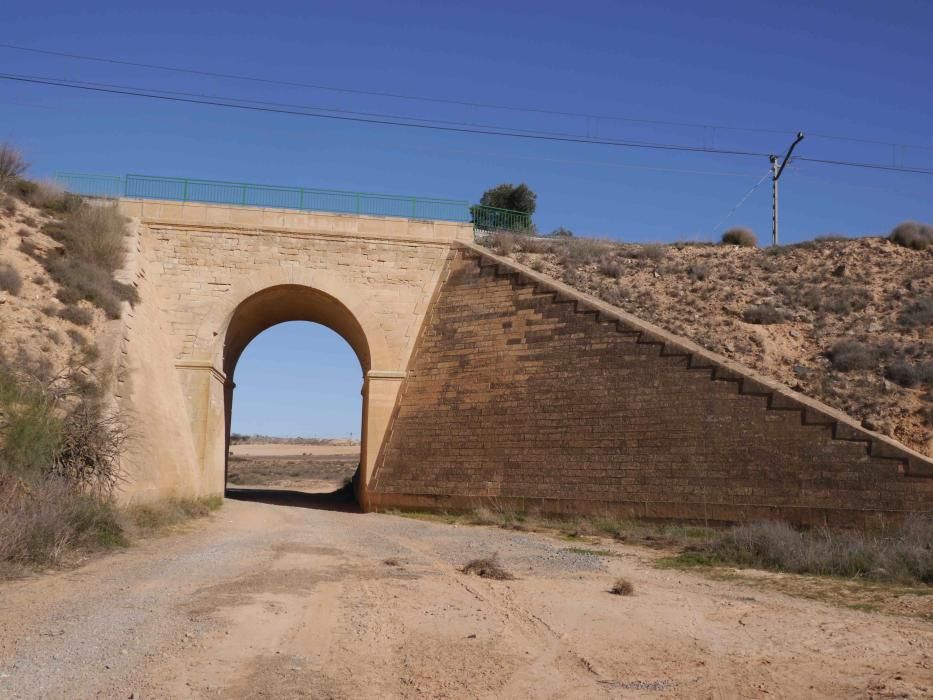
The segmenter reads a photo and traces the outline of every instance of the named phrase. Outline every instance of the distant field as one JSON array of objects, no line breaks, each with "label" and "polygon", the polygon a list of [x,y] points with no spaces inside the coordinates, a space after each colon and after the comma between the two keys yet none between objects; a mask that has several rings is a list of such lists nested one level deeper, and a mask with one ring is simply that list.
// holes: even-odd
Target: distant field
[{"label": "distant field", "polygon": [[313,492],[330,492],[340,489],[353,475],[359,465],[360,445],[326,445],[265,443],[231,445],[227,474],[227,481],[229,486],[275,488]]},{"label": "distant field", "polygon": [[276,443],[247,443],[231,445],[229,450],[234,456],[251,457],[286,457],[311,455],[315,456],[324,455],[360,455],[360,445],[339,445],[327,444],[323,445]]}]

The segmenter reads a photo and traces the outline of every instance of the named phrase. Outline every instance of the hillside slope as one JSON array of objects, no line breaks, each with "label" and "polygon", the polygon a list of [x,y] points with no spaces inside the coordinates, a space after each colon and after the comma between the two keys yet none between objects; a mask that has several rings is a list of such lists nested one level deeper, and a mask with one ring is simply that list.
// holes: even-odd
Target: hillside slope
[{"label": "hillside slope", "polygon": [[60,217],[53,212],[40,210],[15,197],[4,197],[0,211],[0,361],[38,374],[37,379],[47,380],[75,367],[87,367],[97,356],[94,339],[99,337],[108,319],[104,312],[89,302],[82,300],[70,301],[66,304],[60,301],[62,286],[52,278],[42,261],[57,254],[62,246],[42,229],[59,223]]},{"label": "hillside slope", "polygon": [[819,241],[770,249],[688,244],[667,246],[612,243],[587,239],[529,237],[498,233],[480,241],[500,255],[504,255],[754,369],[849,414],[869,428],[888,435],[927,455],[933,455],[933,251],[908,250],[880,238]]}]

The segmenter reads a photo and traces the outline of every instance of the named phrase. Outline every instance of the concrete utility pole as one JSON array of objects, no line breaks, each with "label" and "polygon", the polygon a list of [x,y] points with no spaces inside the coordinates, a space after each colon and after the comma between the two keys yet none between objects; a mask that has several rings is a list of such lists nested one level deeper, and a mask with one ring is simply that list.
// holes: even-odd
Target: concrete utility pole
[{"label": "concrete utility pole", "polygon": [[784,157],[779,163],[778,156],[771,154],[770,159],[772,170],[773,217],[772,236],[772,245],[778,246],[778,181],[793,151],[799,142],[803,140],[804,136],[804,132],[798,132],[795,141],[791,144]]}]

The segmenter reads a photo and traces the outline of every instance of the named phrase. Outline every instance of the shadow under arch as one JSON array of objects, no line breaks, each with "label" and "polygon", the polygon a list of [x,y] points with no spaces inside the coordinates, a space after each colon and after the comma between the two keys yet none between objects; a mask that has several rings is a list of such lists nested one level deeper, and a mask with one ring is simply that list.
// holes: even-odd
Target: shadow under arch
[{"label": "shadow under arch", "polygon": [[[295,321],[306,321],[323,325],[340,335],[353,349],[361,367],[361,386],[372,365],[370,345],[363,327],[349,308],[332,296],[318,289],[298,284],[283,284],[266,288],[244,299],[234,310],[229,319],[223,339],[222,354],[222,365],[226,380],[224,388],[225,427],[224,476],[225,485],[228,465],[235,372],[238,361],[248,344],[262,332],[278,324]],[[331,509],[354,510],[355,506],[352,490],[348,493],[343,490],[330,494],[306,494],[295,492],[242,489],[225,489],[226,495],[243,500],[259,500],[265,502]],[[361,460],[366,458],[366,439],[367,405],[364,397],[361,420]],[[344,503],[348,497],[351,504]]]}]

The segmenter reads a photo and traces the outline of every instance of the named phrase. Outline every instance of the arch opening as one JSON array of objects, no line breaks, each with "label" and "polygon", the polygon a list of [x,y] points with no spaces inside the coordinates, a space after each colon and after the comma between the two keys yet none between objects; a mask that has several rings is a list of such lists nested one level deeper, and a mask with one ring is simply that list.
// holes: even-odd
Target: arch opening
[{"label": "arch opening", "polygon": [[[254,459],[252,463],[274,480],[275,474],[286,475],[291,472],[299,484],[301,480],[295,469],[315,470],[335,476],[349,467],[356,473],[366,455],[366,377],[371,365],[370,349],[366,334],[354,314],[340,301],[319,290],[299,285],[280,285],[256,293],[241,302],[230,316],[223,338],[222,365],[226,380],[224,388],[225,433],[224,472],[227,496],[300,504],[302,494],[317,492],[303,504],[327,507],[333,504],[320,499],[322,483],[312,486],[313,479],[303,488],[245,488],[230,483],[231,463],[235,469],[245,466],[237,463],[237,451]],[[354,427],[345,431],[360,438],[354,450],[338,449],[292,444],[288,448],[279,445],[250,449],[239,447],[231,441],[238,364],[242,358],[251,356],[246,348],[264,332],[275,327],[274,336],[297,326],[313,333],[309,336],[293,336],[292,340],[306,343],[315,337],[330,349],[331,354],[352,350],[359,373],[355,388],[344,385],[340,389],[360,394],[362,398]],[[310,365],[305,368],[295,364],[297,347],[266,347],[260,340],[258,347],[276,354],[283,352],[291,356],[293,371],[306,369],[312,377],[316,369]],[[351,492],[340,477],[335,495],[337,501],[345,501]],[[308,391],[306,406],[322,399],[312,391]],[[337,335],[328,344],[322,325]],[[284,406],[281,410],[302,410],[292,396],[292,407]],[[313,349],[306,344],[307,361],[314,362]],[[340,454],[338,458],[314,461],[325,454]],[[298,321],[317,325],[318,333],[314,336],[312,327]],[[339,437],[343,436],[305,435],[301,437]],[[342,364],[345,375],[347,364],[345,360]],[[348,447],[346,439],[340,447]]]}]

